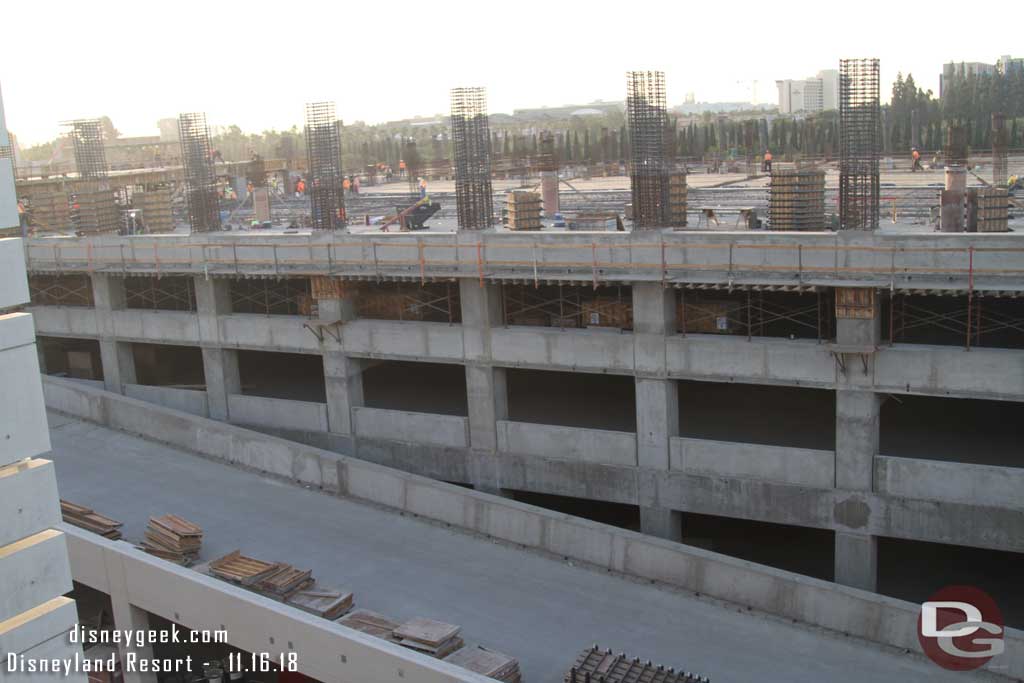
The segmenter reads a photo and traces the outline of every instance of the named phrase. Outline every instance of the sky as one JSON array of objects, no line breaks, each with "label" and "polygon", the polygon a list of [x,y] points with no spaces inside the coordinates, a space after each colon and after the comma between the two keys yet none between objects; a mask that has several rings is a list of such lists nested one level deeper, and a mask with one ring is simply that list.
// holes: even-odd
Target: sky
[{"label": "sky", "polygon": [[958,27],[940,7],[900,1],[856,0],[856,11],[838,12],[839,2],[670,1],[582,2],[575,0],[430,0],[262,2],[95,0],[89,2],[7,2],[0,79],[8,125],[23,147],[52,139],[61,132],[60,121],[108,115],[122,135],[157,135],[156,121],[188,111],[204,111],[211,126],[236,124],[249,133],[301,125],[304,102],[335,100],[340,119],[373,123],[447,112],[450,87],[485,85],[491,113],[624,98],[626,70],[665,70],[669,106],[681,103],[691,91],[698,101],[755,101],[776,103],[775,79],[806,78],[846,57],[880,57],[883,102],[898,71],[912,73],[920,86],[938,92],[938,76],[945,61],[994,62],[1001,54],[1013,54],[1012,22],[985,21],[985,31],[966,29],[954,38],[949,29]]}]

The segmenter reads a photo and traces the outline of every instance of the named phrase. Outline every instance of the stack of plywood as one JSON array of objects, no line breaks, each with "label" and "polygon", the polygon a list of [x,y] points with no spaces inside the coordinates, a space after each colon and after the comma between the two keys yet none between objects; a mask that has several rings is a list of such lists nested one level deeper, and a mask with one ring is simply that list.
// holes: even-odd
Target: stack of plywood
[{"label": "stack of plywood", "polygon": [[29,195],[29,204],[28,209],[31,223],[38,231],[53,232],[60,232],[69,230],[71,226],[71,215],[68,195],[65,191],[56,190],[47,192],[37,192]]},{"label": "stack of plywood", "polygon": [[141,211],[143,224],[147,233],[161,233],[172,232],[174,228],[172,209],[172,190],[168,187],[155,187],[141,191],[137,191],[132,194],[132,207]]},{"label": "stack of plywood", "polygon": [[517,660],[501,653],[476,645],[469,645],[444,658],[446,662],[504,683],[520,683],[521,677],[519,665]]},{"label": "stack of plywood", "polygon": [[398,639],[394,635],[394,631],[398,628],[399,624],[380,614],[365,609],[361,609],[352,612],[339,620],[340,624],[357,631],[392,642],[397,643]]},{"label": "stack of plywood", "polygon": [[168,514],[150,518],[141,547],[148,553],[176,563],[183,566],[189,566],[197,559],[201,545],[203,533],[202,528],[176,515]]},{"label": "stack of plywood", "polygon": [[620,229],[619,218],[618,214],[614,212],[596,211],[580,212],[568,220],[568,227],[570,230],[593,231],[615,231]]},{"label": "stack of plywood", "polygon": [[521,190],[515,190],[508,193],[506,197],[508,216],[508,227],[512,230],[538,230],[542,229],[541,216],[542,208],[541,195],[536,192]]},{"label": "stack of plywood", "polygon": [[320,617],[335,620],[349,612],[354,604],[353,594],[348,591],[326,587],[319,584],[314,586],[296,591],[284,601],[288,604]]},{"label": "stack of plywood", "polygon": [[398,639],[398,643],[406,647],[428,654],[437,658],[445,658],[463,646],[464,642],[460,636],[461,628],[455,625],[424,618],[414,618],[404,623],[393,631],[393,636]]},{"label": "stack of plywood", "polygon": [[91,531],[111,540],[118,540],[122,537],[120,529],[122,523],[104,516],[89,508],[71,503],[62,499],[60,502],[63,521],[76,526]]}]

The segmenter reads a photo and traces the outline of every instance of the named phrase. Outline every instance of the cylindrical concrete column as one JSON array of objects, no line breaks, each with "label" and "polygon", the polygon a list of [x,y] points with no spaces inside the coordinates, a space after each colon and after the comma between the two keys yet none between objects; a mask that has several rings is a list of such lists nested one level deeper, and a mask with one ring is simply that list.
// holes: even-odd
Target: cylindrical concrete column
[{"label": "cylindrical concrete column", "polygon": [[559,180],[557,172],[551,171],[541,172],[541,188],[543,208],[546,216],[550,218],[560,211],[559,188]]},{"label": "cylindrical concrete column", "polygon": [[945,188],[941,193],[941,207],[940,228],[941,232],[964,232],[964,199],[966,188],[966,171],[963,167],[955,166],[946,168],[945,175]]}]

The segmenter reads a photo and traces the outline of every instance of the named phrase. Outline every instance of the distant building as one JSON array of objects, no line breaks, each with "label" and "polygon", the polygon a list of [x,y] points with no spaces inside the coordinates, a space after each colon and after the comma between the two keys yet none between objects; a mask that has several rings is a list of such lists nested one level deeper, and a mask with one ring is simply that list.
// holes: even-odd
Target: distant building
[{"label": "distant building", "polygon": [[573,116],[590,116],[614,113],[621,113],[624,109],[624,102],[620,101],[616,102],[596,101],[585,104],[568,105],[559,107],[548,107],[513,110],[513,117],[520,121],[535,121],[567,119]]},{"label": "distant building", "polygon": [[780,114],[807,113],[815,113],[838,108],[838,70],[823,70],[813,77],[801,80],[793,80],[789,79],[776,81],[779,95],[778,104]]},{"label": "distant building", "polygon": [[1021,59],[1013,60],[1008,56],[1004,56],[999,60],[999,64],[990,64],[978,62],[950,62],[943,65],[943,70],[940,76],[940,83],[939,94],[941,99],[950,82],[957,78],[965,78],[973,76],[980,76],[993,75],[1003,70],[998,67],[1005,60],[1009,67],[1013,69],[1012,62],[1021,63]]},{"label": "distant building", "polygon": [[1024,71],[1024,58],[1013,58],[1009,55],[1004,55],[999,58],[996,64],[997,71],[1004,75],[1014,72],[1019,72]]}]

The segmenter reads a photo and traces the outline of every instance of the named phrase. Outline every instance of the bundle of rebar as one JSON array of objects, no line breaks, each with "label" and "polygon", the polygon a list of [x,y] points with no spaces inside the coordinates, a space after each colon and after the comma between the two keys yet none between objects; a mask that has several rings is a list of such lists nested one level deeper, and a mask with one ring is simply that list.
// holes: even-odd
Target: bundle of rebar
[{"label": "bundle of rebar", "polygon": [[221,225],[213,156],[205,113],[184,113],[179,115],[178,127],[185,179],[185,191],[191,228],[193,232],[207,232],[219,230]]},{"label": "bundle of rebar", "polygon": [[305,110],[305,129],[308,163],[307,193],[310,197],[312,225],[315,229],[330,230],[344,228],[347,222],[344,204],[340,133],[340,126],[333,102],[306,103]]},{"label": "bundle of rebar", "polygon": [[879,59],[845,59],[840,61],[840,224],[842,229],[877,229],[879,221],[879,154],[880,120]]},{"label": "bundle of rebar", "polygon": [[80,119],[71,122],[72,129],[71,134],[76,165],[79,176],[84,179],[101,179],[108,177],[109,171],[105,151],[103,126],[99,119]]},{"label": "bundle of rebar", "polygon": [[460,229],[477,230],[490,228],[493,223],[493,201],[491,175],[490,134],[486,103],[486,93],[483,87],[454,88],[450,92],[451,114],[451,129],[453,145],[458,224]]},{"label": "bundle of rebar", "polygon": [[773,230],[823,230],[825,225],[825,171],[812,169],[779,168],[772,171],[769,189],[769,227]]},{"label": "bundle of rebar", "polygon": [[627,116],[630,138],[630,176],[634,227],[642,229],[668,225],[668,190],[666,148],[667,117],[664,72],[656,71],[632,71],[627,73]]},{"label": "bundle of rebar", "polygon": [[991,116],[991,130],[993,175],[992,184],[996,187],[1003,187],[1007,186],[1008,168],[1008,154],[1009,138],[1006,123],[1006,114],[999,112],[994,112]]}]

